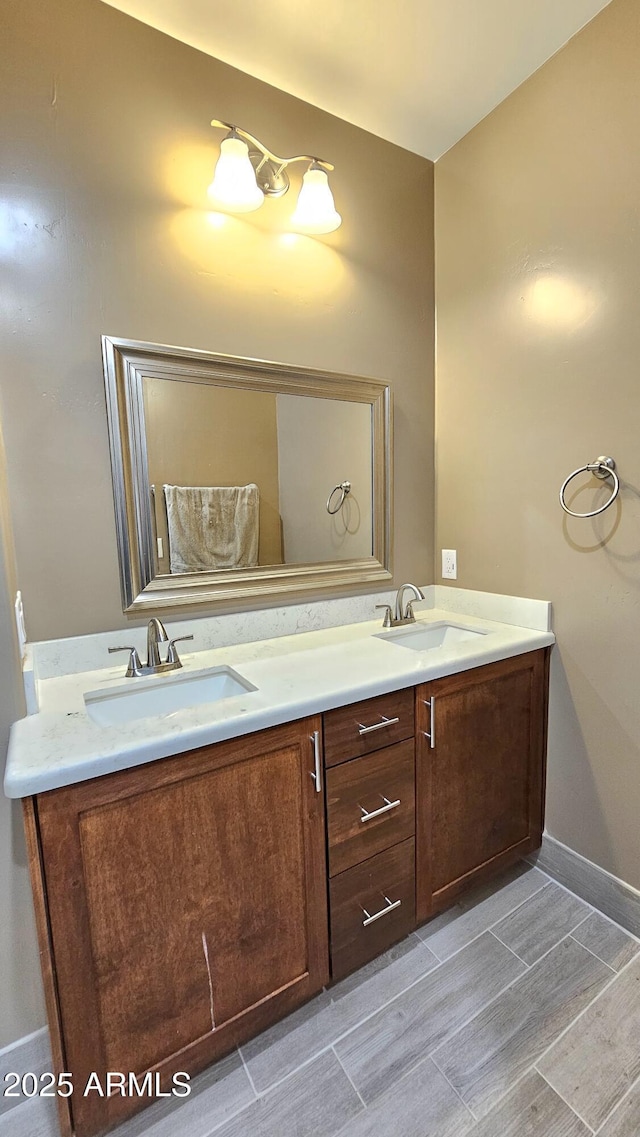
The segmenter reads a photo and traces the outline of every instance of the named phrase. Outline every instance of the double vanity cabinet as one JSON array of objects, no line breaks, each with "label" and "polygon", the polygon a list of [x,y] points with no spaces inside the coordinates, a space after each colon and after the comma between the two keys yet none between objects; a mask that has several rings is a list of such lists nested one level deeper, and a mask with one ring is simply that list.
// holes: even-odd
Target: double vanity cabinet
[{"label": "double vanity cabinet", "polygon": [[282,1017],[329,984],[364,964],[456,899],[465,889],[539,846],[542,832],[549,648],[542,648],[251,734],[26,798],[25,813],[54,1057],[60,1070],[72,1072],[75,1093],[59,1102],[63,1133],[87,1137],[107,1130],[141,1107],[146,1099],[81,1093],[92,1072],[157,1073],[165,1090],[177,1071],[192,1075]]}]

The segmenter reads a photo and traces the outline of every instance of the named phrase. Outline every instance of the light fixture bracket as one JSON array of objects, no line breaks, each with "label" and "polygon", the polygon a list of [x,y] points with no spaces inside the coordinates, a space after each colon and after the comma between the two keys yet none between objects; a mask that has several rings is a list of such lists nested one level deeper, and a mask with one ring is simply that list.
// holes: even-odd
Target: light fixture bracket
[{"label": "light fixture bracket", "polygon": [[256,181],[265,196],[276,198],[282,197],[288,190],[291,183],[285,168],[277,165],[261,151],[254,148],[249,148],[249,158],[256,174]]}]

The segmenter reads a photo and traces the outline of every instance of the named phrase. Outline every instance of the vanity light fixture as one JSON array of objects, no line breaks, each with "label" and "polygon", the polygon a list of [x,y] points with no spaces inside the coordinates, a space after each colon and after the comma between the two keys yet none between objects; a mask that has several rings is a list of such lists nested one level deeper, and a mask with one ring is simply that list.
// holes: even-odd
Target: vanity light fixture
[{"label": "vanity light fixture", "polygon": [[249,133],[231,124],[214,119],[211,125],[228,131],[221,144],[220,153],[208,193],[213,205],[230,212],[250,212],[260,207],[266,197],[282,197],[289,188],[288,166],[297,162],[309,163],[291,220],[294,230],[311,234],[324,234],[332,232],[340,226],[342,218],[336,210],[327,174],[335,168],[330,163],[309,155],[282,158],[274,154]]}]

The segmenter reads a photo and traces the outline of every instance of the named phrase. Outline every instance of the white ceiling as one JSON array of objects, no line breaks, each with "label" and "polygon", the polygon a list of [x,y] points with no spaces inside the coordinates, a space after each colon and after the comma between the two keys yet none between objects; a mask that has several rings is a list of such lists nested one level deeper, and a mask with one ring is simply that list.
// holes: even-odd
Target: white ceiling
[{"label": "white ceiling", "polygon": [[438,158],[539,67],[611,0],[342,0],[107,0],[112,6],[235,67],[377,135],[431,159]]}]

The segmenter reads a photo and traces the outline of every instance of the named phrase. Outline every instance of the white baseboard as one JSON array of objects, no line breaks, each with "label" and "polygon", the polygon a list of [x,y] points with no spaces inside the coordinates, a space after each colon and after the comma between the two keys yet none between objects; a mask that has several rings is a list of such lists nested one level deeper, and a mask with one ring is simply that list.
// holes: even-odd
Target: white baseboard
[{"label": "white baseboard", "polygon": [[4,1092],[10,1083],[4,1080],[6,1074],[15,1073],[21,1077],[27,1072],[33,1073],[37,1077],[44,1072],[53,1070],[48,1028],[44,1027],[19,1039],[0,1050],[0,1115],[27,1100],[24,1096],[6,1098]]},{"label": "white baseboard", "polygon": [[640,938],[640,892],[633,887],[584,857],[561,842],[545,833],[539,850],[527,857],[528,861],[535,865],[627,930]]}]

